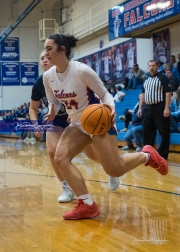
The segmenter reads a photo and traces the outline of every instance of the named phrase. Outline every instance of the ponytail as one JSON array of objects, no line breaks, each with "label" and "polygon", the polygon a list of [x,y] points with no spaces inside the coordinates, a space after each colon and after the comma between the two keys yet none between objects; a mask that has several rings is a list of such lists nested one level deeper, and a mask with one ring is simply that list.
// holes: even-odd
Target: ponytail
[{"label": "ponytail", "polygon": [[78,39],[71,35],[66,35],[68,36],[61,34],[53,34],[48,37],[48,39],[50,39],[54,41],[54,43],[58,45],[58,49],[61,50],[61,48],[63,45],[66,49],[66,56],[69,60],[71,52],[71,48],[74,48],[76,45],[76,41],[77,43]]}]

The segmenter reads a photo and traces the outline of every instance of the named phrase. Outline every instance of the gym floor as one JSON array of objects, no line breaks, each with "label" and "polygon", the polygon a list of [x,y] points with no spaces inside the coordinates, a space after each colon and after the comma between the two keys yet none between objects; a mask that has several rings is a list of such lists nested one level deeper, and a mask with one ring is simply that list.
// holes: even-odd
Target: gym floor
[{"label": "gym floor", "polygon": [[[121,183],[118,189],[112,193],[108,186],[108,177],[103,170],[101,166],[96,164],[90,160],[82,153],[72,160],[73,162],[82,173],[86,182],[89,191],[93,199],[99,206],[101,213],[97,218],[74,221],[67,221],[62,218],[62,214],[70,209],[74,208],[74,202],[58,204],[57,199],[62,192],[61,186],[52,169],[47,152],[45,143],[36,142],[35,144],[20,142],[16,139],[0,138],[0,250],[2,252],[58,252],[83,251],[90,252],[94,251],[105,252],[161,252],[173,252],[180,251],[180,166],[179,164],[180,158],[178,153],[170,153],[168,162],[169,164],[169,173],[166,177],[160,175],[150,167],[140,166],[134,170],[126,174],[120,178]],[[119,150],[120,154],[127,153]]]}]

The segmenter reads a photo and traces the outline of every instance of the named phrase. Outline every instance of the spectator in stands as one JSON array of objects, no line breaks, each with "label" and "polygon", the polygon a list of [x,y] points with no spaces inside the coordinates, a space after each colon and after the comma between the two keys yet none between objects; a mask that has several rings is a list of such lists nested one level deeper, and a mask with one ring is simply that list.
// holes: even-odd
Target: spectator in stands
[{"label": "spectator in stands", "polygon": [[8,116],[8,112],[6,110],[3,115],[3,120],[6,121]]},{"label": "spectator in stands", "polygon": [[7,112],[6,119],[6,120],[10,121],[12,119],[11,112],[12,111]]},{"label": "spectator in stands", "polygon": [[172,67],[177,68],[178,62],[177,63],[176,59],[174,55],[171,55],[170,58],[170,63],[174,66]]},{"label": "spectator in stands", "polygon": [[[170,133],[180,133],[180,131],[177,124],[174,119],[172,115],[170,115]],[[158,130],[157,133],[156,138],[158,149],[161,144],[162,140],[161,134],[160,134]]]},{"label": "spectator in stands", "polygon": [[131,121],[132,128],[125,134],[124,139],[127,143],[128,144],[120,149],[125,150],[134,149],[133,143],[132,141],[134,138],[136,145],[136,151],[141,151],[142,149],[142,118],[138,117],[137,112],[134,115],[133,113],[132,123]]},{"label": "spectator in stands", "polygon": [[16,112],[16,117],[19,117],[20,111],[20,107],[17,107]]},{"label": "spectator in stands", "polygon": [[159,61],[157,61],[158,67],[158,72],[162,72],[161,73],[163,72],[163,63]]},{"label": "spectator in stands", "polygon": [[174,76],[173,75],[171,69],[166,69],[166,75],[169,79],[171,87],[171,92],[172,92],[178,89],[179,87],[179,83],[178,79]]},{"label": "spectator in stands", "polygon": [[111,92],[111,90],[112,86],[115,90],[115,84],[113,80],[113,79],[110,78],[109,80],[105,82],[104,86],[106,87],[109,92]]},{"label": "spectator in stands", "polygon": [[125,128],[119,131],[122,132],[126,132],[128,131],[128,127],[131,122],[132,122],[132,118],[133,114],[136,114],[139,108],[139,102],[141,94],[139,94],[138,102],[137,102],[132,110],[130,109],[125,109],[124,113],[122,114],[124,115],[119,116],[119,119],[123,121],[124,121],[125,125]]},{"label": "spectator in stands", "polygon": [[138,64],[134,64],[132,69],[130,78],[128,84],[128,88],[127,86],[126,90],[133,88],[131,89],[136,89],[137,84],[143,84],[143,80],[144,72],[143,70],[139,68]]},{"label": "spectator in stands", "polygon": [[166,70],[169,69],[171,69],[173,76],[175,77],[180,81],[179,73],[178,72],[177,68],[173,67],[174,66],[170,63],[166,63],[164,64],[163,65],[163,72],[162,73],[166,74]]},{"label": "spectator in stands", "polygon": [[48,112],[48,107],[43,103],[42,102],[42,107],[43,107],[41,112],[42,116],[43,121],[45,118],[44,117]]},{"label": "spectator in stands", "polygon": [[42,119],[42,109],[39,105],[37,113],[37,118],[40,122]]},{"label": "spectator in stands", "polygon": [[170,107],[171,114],[173,117],[176,123],[180,122],[180,89],[178,89],[173,92],[173,96],[171,100]]},{"label": "spectator in stands", "polygon": [[117,86],[116,89],[116,93],[114,97],[114,101],[117,102],[121,102],[121,101],[123,97],[123,96],[127,95],[125,93],[121,91],[123,89],[119,86]]},{"label": "spectator in stands", "polygon": [[16,114],[14,110],[12,110],[11,113],[11,120],[16,120],[17,116],[16,118]]},{"label": "spectator in stands", "polygon": [[20,105],[18,112],[17,117],[21,118],[25,118],[24,110],[23,109],[23,105]]},{"label": "spectator in stands", "polygon": [[116,93],[116,88],[112,87],[111,88],[110,92],[113,97],[115,96],[117,92]]},{"label": "spectator in stands", "polygon": [[[177,123],[179,122],[180,110],[180,90],[178,89],[173,92],[173,98],[172,96],[171,101],[170,108],[171,114],[169,118],[170,118],[170,132],[173,133],[180,133],[180,128]],[[157,141],[157,146],[159,147],[161,144],[162,139],[161,135],[158,130],[157,133],[156,137]]]}]

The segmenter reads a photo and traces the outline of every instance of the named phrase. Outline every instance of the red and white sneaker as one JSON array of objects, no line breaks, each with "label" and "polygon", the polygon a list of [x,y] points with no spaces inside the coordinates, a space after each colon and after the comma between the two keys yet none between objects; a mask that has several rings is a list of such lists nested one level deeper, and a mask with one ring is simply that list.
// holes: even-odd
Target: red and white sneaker
[{"label": "red and white sneaker", "polygon": [[166,175],[168,172],[168,165],[166,160],[158,154],[158,153],[153,147],[149,145],[145,145],[142,150],[142,152],[145,152],[150,154],[149,160],[148,161],[145,165],[145,166],[149,166],[153,168],[162,175]]},{"label": "red and white sneaker", "polygon": [[92,205],[85,204],[82,199],[77,199],[79,200],[75,203],[76,205],[74,210],[67,212],[63,214],[63,218],[67,220],[71,220],[86,219],[93,218],[99,215],[100,213],[100,212],[96,203],[94,201]]}]

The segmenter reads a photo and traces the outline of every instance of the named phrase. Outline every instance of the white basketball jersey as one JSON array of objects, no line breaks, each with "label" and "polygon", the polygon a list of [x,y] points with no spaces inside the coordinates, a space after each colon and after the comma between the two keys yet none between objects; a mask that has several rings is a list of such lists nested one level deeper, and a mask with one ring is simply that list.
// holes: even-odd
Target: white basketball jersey
[{"label": "white basketball jersey", "polygon": [[95,64],[95,70],[99,77],[99,63],[97,61]]},{"label": "white basketball jersey", "polygon": [[105,56],[104,59],[104,70],[105,74],[109,74],[109,61],[108,56]]},{"label": "white basketball jersey", "polygon": [[120,54],[117,54],[116,57],[116,69],[117,71],[121,71],[122,69],[122,62]]},{"label": "white basketball jersey", "polygon": [[93,70],[84,64],[76,61],[69,62],[67,71],[68,73],[66,77],[63,81],[60,80],[56,71],[56,67],[54,66],[47,71],[43,74],[43,82],[45,87],[46,93],[49,103],[50,108],[52,103],[54,104],[56,113],[57,113],[59,109],[60,103],[64,104],[67,112],[71,119],[71,122],[75,122],[80,121],[80,117],[82,112],[88,105],[93,104],[100,103],[101,98],[103,102],[114,106],[114,102],[112,97],[104,86],[101,80]]},{"label": "white basketball jersey", "polygon": [[130,48],[128,51],[127,55],[128,59],[128,67],[131,68],[133,67],[134,63],[134,53],[133,49]]}]

